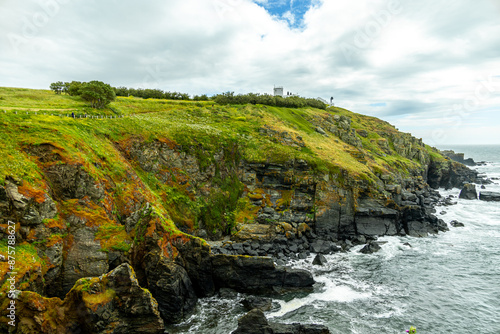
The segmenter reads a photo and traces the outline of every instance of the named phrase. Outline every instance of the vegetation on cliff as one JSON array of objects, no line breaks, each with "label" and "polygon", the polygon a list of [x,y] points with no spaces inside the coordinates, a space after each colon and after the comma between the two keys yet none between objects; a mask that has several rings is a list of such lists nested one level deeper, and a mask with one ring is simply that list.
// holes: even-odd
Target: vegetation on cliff
[{"label": "vegetation on cliff", "polygon": [[[213,284],[203,285],[212,276],[206,259],[190,252],[193,247],[205,254],[209,252],[204,241],[193,236],[217,238],[239,232],[239,225],[263,219],[262,225],[277,223],[273,215],[300,212],[303,217],[302,234],[313,223],[338,205],[338,214],[350,214],[356,209],[358,197],[374,198],[395,207],[390,193],[398,194],[397,183],[423,187],[428,166],[434,162],[436,169],[445,160],[439,153],[408,134],[401,133],[388,123],[333,106],[324,110],[311,107],[291,108],[253,104],[218,104],[213,101],[158,100],[119,96],[105,108],[98,110],[91,108],[78,96],[55,94],[49,91],[8,88],[0,88],[0,199],[0,232],[6,234],[8,220],[16,221],[18,288],[51,297],[63,297],[79,278],[101,276],[125,262],[132,263],[141,286],[149,287],[158,302],[161,315],[176,320],[190,309],[198,296],[208,295],[213,292]],[[0,292],[3,297],[9,288],[4,276]],[[2,273],[6,273],[6,262],[0,262]],[[164,283],[166,275],[177,283]],[[272,215],[261,216],[271,206]],[[284,230],[290,234],[290,227],[282,224]],[[2,254],[7,245],[0,243]],[[170,300],[169,294],[181,299]]]}]

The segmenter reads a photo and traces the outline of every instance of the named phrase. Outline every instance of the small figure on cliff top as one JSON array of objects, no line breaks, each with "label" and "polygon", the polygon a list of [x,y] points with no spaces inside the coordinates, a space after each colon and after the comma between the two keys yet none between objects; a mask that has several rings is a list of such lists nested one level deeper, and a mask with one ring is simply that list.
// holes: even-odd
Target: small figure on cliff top
[{"label": "small figure on cliff top", "polygon": [[74,118],[75,118],[74,112],[72,112],[71,117]]}]

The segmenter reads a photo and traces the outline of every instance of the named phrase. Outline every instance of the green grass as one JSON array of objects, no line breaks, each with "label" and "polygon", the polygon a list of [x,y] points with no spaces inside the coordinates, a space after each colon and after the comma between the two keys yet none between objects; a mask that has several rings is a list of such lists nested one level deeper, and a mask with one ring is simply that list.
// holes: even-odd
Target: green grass
[{"label": "green grass", "polygon": [[[183,188],[175,184],[165,185],[154,175],[142,171],[134,161],[128,161],[117,147],[134,139],[141,141],[170,140],[182,151],[196,157],[201,170],[205,170],[215,163],[214,155],[223,153],[225,167],[236,166],[242,160],[253,162],[285,162],[295,159],[303,159],[311,165],[315,173],[332,175],[340,183],[345,182],[344,170],[352,177],[375,185],[378,175],[389,172],[404,175],[423,167],[418,161],[405,158],[395,152],[391,136],[402,136],[392,125],[379,119],[354,113],[342,108],[334,107],[324,110],[309,108],[285,108],[257,105],[218,105],[212,102],[174,101],[136,98],[132,97],[118,97],[106,110],[90,110],[80,98],[55,94],[51,91],[9,88],[0,88],[0,155],[0,183],[4,183],[6,176],[27,181],[34,186],[42,182],[41,165],[27,153],[30,146],[49,143],[58,148],[64,162],[81,164],[94,178],[101,180],[111,179],[115,185],[110,194],[113,198],[124,196],[123,192],[130,192],[128,171],[133,168],[146,187],[142,191],[150,196],[161,216],[172,217],[178,225],[196,228],[200,219],[205,217],[205,224],[210,228],[230,229],[234,221],[234,212],[237,206],[239,187],[235,182],[218,184],[216,190],[202,203],[198,202]],[[363,145],[362,152],[330,134],[328,138],[316,132],[315,122],[334,115],[349,116],[354,129],[367,131],[367,138],[359,137]],[[113,119],[76,119],[42,114],[45,113],[66,114],[68,108],[78,113],[120,115],[125,117]],[[284,133],[293,138],[300,138],[306,147],[295,147],[281,144],[279,135]],[[441,154],[427,146],[423,151],[432,159],[442,159]],[[381,147],[382,140],[386,140],[393,153],[386,154]],[[258,131],[263,128],[272,129],[275,134],[263,134]],[[173,222],[166,221],[166,226],[174,232]],[[231,198],[227,203],[222,198]],[[206,208],[208,202],[213,209]],[[117,248],[127,248],[123,244]]]}]

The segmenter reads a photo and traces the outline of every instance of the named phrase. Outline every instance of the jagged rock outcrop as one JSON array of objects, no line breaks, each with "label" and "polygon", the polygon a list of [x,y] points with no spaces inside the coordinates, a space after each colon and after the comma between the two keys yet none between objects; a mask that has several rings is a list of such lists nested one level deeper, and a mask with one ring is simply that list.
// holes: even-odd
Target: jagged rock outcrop
[{"label": "jagged rock outcrop", "polygon": [[277,292],[297,288],[305,288],[312,287],[314,280],[312,276],[308,271],[299,269],[292,269],[283,267],[275,266],[272,259],[268,257],[256,257],[221,255],[214,255],[212,258],[214,281],[217,287],[224,287],[246,292],[254,293]]},{"label": "jagged rock outcrop", "polygon": [[238,328],[231,334],[329,334],[330,332],[326,326],[313,324],[301,324],[297,323],[289,324],[284,324],[272,322],[268,322],[265,316],[261,310],[255,309],[246,314],[238,320]]},{"label": "jagged rock outcrop", "polygon": [[471,183],[476,182],[477,178],[478,172],[470,169],[461,163],[449,160],[440,161],[432,160],[429,166],[428,177],[428,183],[432,188],[436,189],[441,187],[446,189],[461,188],[464,183]]},{"label": "jagged rock outcrop", "polygon": [[442,153],[441,154],[450,158],[450,159],[468,166],[475,166],[477,165],[475,161],[471,158],[465,159],[464,157],[464,153],[456,153],[452,150],[444,150],[440,152]]},{"label": "jagged rock outcrop", "polygon": [[461,190],[460,195],[459,193],[459,198],[471,200],[474,200],[478,198],[478,197],[475,184],[466,183]]},{"label": "jagged rock outcrop", "polygon": [[33,292],[22,292],[17,301],[17,309],[18,323],[15,333],[22,334],[43,333],[66,333],[70,334],[79,333],[114,334],[123,333],[130,333],[159,334],[164,332],[164,326],[158,310],[158,305],[151,293],[140,286],[131,267],[127,264],[123,264],[107,274],[100,277],[80,279],[66,296],[64,300],[56,298],[45,298]]},{"label": "jagged rock outcrop", "polygon": [[500,201],[500,193],[494,192],[485,191],[481,191],[479,197],[480,200],[487,201]]}]

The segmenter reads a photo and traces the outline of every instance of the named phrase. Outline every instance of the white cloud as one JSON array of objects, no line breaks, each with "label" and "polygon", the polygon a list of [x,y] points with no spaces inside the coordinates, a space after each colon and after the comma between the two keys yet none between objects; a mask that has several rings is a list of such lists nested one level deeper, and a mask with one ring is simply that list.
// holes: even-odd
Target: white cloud
[{"label": "white cloud", "polygon": [[[273,5],[269,0],[182,0],[137,2],[128,0],[107,2],[75,0],[20,1],[2,2],[0,6],[0,85],[45,88],[53,81],[86,80],[99,79],[115,85],[151,87],[199,94],[204,93],[212,94],[230,90],[242,93],[251,91],[271,93],[273,84],[284,85],[285,89],[307,96],[335,97],[335,103],[358,112],[386,118],[404,131],[415,131],[426,139],[433,140],[432,135],[422,133],[422,124],[430,131],[441,129],[454,106],[473,101],[481,77],[499,75],[500,25],[497,20],[500,9],[495,1],[474,2],[445,0],[441,2],[400,0],[316,1],[304,16],[302,29],[292,29],[285,20],[277,20],[260,5]],[[482,125],[478,115],[500,105],[498,89],[477,103],[464,121],[478,129]],[[485,122],[488,127],[500,128],[500,116],[491,115]],[[481,138],[480,132],[468,128],[475,142],[488,142],[490,137]],[[448,138],[456,138],[458,127],[447,127]],[[284,17],[291,22],[298,19],[291,10]],[[372,107],[372,103],[386,103],[385,107]],[[293,9],[301,4],[296,0]]]}]

